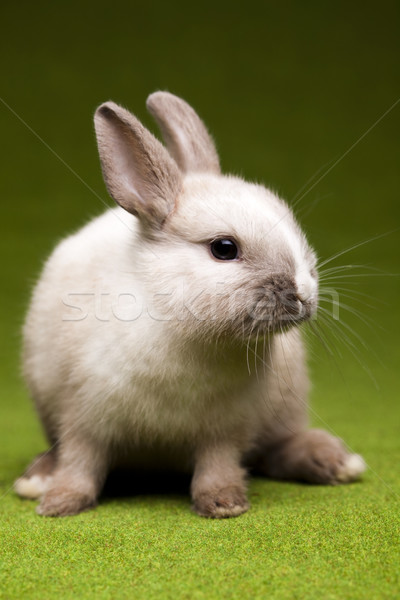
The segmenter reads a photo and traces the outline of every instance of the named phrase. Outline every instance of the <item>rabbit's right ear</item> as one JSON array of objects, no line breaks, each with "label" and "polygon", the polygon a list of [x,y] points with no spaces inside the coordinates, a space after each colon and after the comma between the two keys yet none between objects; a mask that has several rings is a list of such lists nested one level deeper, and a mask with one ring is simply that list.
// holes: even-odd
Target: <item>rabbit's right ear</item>
[{"label": "rabbit's right ear", "polygon": [[101,105],[96,111],[94,120],[98,146],[104,179],[109,192],[116,202],[129,212],[145,220],[153,225],[160,226],[173,208],[182,186],[182,179],[178,166],[161,143],[128,111],[112,102],[108,102]]},{"label": "rabbit's right ear", "polygon": [[159,126],[168,149],[183,173],[211,173],[220,174],[219,158],[214,143],[203,122],[191,106],[182,99],[170,93],[163,91],[159,91],[150,95],[147,100],[147,107]]}]

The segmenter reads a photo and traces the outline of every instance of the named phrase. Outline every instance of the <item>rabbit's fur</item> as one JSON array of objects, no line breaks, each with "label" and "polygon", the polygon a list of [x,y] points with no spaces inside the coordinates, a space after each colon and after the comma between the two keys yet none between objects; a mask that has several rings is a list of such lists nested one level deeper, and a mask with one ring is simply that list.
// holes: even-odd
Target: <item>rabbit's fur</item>
[{"label": "rabbit's fur", "polygon": [[[361,457],[347,453],[341,441],[323,431],[307,429],[307,397],[309,385],[299,323],[313,315],[317,307],[318,288],[315,256],[287,205],[263,186],[246,183],[240,178],[221,175],[217,153],[206,128],[193,109],[182,100],[166,92],[157,92],[148,99],[148,107],[160,126],[167,149],[127,111],[110,102],[99,107],[94,118],[104,177],[109,191],[120,206],[110,210],[58,245],[47,263],[34,292],[24,331],[24,374],[51,446],[50,452],[38,457],[15,485],[20,496],[42,498],[37,511],[43,515],[71,515],[95,504],[108,471],[119,465],[172,468],[193,471],[191,494],[195,510],[201,515],[215,517],[237,516],[248,509],[246,494],[246,467],[254,467],[272,477],[323,483],[347,482],[358,477],[365,467]],[[239,255],[233,260],[221,260],[212,255],[210,243],[221,238],[237,244]]]}]

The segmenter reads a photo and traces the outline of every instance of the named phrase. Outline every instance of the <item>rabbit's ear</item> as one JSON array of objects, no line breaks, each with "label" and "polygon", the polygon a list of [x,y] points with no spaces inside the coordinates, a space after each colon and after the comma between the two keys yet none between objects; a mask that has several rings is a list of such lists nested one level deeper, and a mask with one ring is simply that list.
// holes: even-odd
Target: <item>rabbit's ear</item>
[{"label": "rabbit's ear", "polygon": [[172,210],[177,196],[181,189],[182,177],[177,165],[164,147],[131,113],[112,102],[107,102],[98,107],[95,114],[95,128],[104,179],[109,192],[116,202],[129,212],[155,225],[160,225]]},{"label": "rabbit's ear", "polygon": [[182,172],[187,173],[200,172],[220,174],[219,160],[214,143],[204,124],[197,114],[184,100],[167,92],[158,91],[148,97],[146,105],[149,111],[155,119],[160,128],[167,147],[172,156],[175,160]]}]

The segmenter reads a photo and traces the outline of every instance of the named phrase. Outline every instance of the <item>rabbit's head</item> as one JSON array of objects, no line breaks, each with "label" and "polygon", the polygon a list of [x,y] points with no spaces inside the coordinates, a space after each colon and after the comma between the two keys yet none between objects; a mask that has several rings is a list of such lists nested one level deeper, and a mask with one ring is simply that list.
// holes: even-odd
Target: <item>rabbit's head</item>
[{"label": "rabbit's head", "polygon": [[166,144],[166,148],[129,112],[109,101],[96,110],[95,123],[103,174],[109,193],[124,209],[139,219],[140,235],[136,242],[135,268],[140,269],[152,297],[149,301],[155,318],[173,321],[185,329],[188,334],[242,336],[260,335],[283,330],[310,317],[317,308],[318,285],[315,256],[288,206],[274,194],[262,186],[248,183],[237,177],[221,175],[215,146],[203,123],[191,107],[181,99],[166,92],[157,92],[148,97],[147,106],[159,125]]}]

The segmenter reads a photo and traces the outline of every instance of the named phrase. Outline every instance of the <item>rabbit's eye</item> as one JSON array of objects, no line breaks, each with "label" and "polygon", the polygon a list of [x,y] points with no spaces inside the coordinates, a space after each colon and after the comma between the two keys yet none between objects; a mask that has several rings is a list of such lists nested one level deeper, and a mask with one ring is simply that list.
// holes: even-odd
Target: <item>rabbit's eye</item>
[{"label": "rabbit's eye", "polygon": [[210,244],[211,251],[214,257],[219,260],[235,260],[238,256],[238,248],[234,241],[227,239],[217,239]]}]

